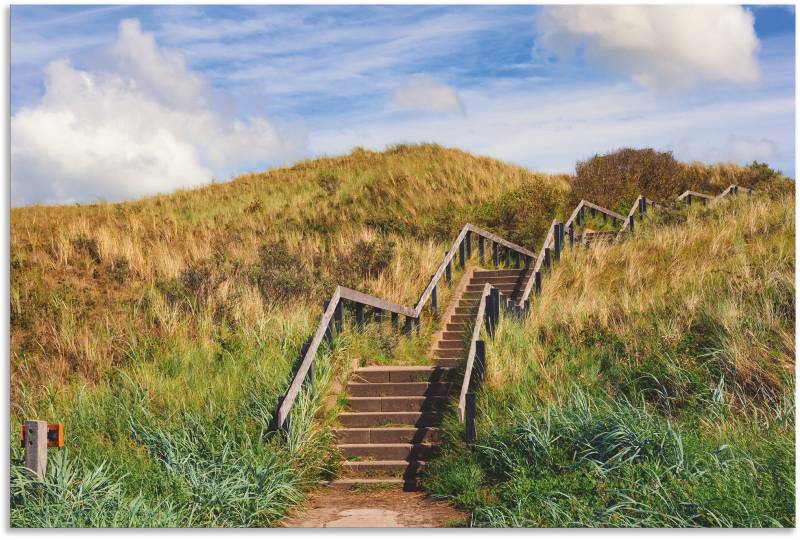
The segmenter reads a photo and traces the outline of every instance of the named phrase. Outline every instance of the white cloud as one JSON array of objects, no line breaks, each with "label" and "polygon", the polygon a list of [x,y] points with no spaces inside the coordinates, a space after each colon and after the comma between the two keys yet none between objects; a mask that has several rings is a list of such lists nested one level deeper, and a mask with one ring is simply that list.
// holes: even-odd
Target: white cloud
[{"label": "white cloud", "polygon": [[600,66],[628,76],[642,86],[659,91],[685,89],[708,83],[752,83],[759,80],[760,72],[757,57],[759,42],[755,32],[753,15],[741,6],[710,5],[686,6],[552,6],[544,7],[536,20],[537,48],[563,55],[571,55],[580,49],[588,60]]},{"label": "white cloud", "polygon": [[346,152],[356,146],[379,150],[390,144],[423,141],[435,142],[549,172],[571,172],[577,160],[623,147],[651,147],[661,150],[674,150],[677,159],[685,160],[748,162],[758,158],[792,175],[794,159],[794,100],[792,96],[762,94],[689,106],[674,100],[665,103],[646,91],[624,85],[586,85],[579,88],[540,86],[534,89],[524,82],[510,83],[499,81],[463,93],[470,107],[470,115],[434,115],[412,118],[387,115],[381,118],[367,113],[353,117],[347,125],[332,123],[310,134],[310,145],[314,153],[333,154]]},{"label": "white cloud", "polygon": [[203,78],[190,71],[178,53],[159,48],[152,35],[141,30],[137,20],[121,22],[117,41],[108,51],[108,68],[90,71],[76,69],[66,59],[53,62],[46,67],[45,93],[39,103],[19,110],[11,119],[11,198],[14,205],[36,202],[59,203],[103,199],[116,200],[199,185],[263,163],[286,160],[297,155],[302,146],[302,137],[281,133],[264,118],[253,117],[243,121],[217,111],[210,105],[212,92]]},{"label": "white cloud", "polygon": [[403,86],[396,88],[393,94],[393,101],[401,107],[421,110],[443,112],[457,112],[464,113],[465,109],[458,92],[452,87],[439,82],[428,76],[422,75],[412,76]]}]

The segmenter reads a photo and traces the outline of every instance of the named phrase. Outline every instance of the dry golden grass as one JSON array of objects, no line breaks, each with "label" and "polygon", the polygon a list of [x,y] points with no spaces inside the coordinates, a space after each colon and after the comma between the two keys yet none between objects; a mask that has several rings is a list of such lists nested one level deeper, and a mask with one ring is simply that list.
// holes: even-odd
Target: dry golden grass
[{"label": "dry golden grass", "polygon": [[607,389],[634,384],[637,377],[657,377],[668,388],[701,379],[709,388],[722,377],[731,399],[775,397],[793,386],[795,363],[794,324],[794,197],[786,194],[775,198],[763,196],[730,198],[711,208],[695,207],[682,218],[663,214],[651,217],[632,240],[569,251],[543,281],[542,295],[533,302],[531,317],[522,323],[504,321],[490,357],[498,360],[490,367],[488,380],[494,391],[509,391],[527,403],[554,401],[572,385]]}]

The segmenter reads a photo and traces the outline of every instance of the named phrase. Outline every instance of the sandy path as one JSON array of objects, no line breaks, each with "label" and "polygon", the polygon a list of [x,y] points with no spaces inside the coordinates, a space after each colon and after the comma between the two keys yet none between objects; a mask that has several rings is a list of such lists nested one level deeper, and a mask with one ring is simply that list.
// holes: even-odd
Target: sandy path
[{"label": "sandy path", "polygon": [[446,503],[433,501],[420,491],[404,491],[400,488],[379,488],[368,490],[349,490],[330,488],[322,488],[310,495],[303,507],[296,510],[281,525],[285,527],[443,527],[462,526],[467,518],[467,514],[456,509]]}]

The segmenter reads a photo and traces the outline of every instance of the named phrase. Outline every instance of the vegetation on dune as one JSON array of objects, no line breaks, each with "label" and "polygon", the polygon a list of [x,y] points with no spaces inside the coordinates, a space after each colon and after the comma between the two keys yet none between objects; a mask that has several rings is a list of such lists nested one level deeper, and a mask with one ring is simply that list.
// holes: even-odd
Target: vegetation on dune
[{"label": "vegetation on dune", "polygon": [[[12,444],[11,522],[13,526],[254,526],[275,524],[315,481],[334,474],[337,460],[330,450],[330,427],[339,403],[329,398],[356,362],[423,364],[438,319],[424,316],[419,335],[401,336],[372,324],[359,333],[348,327],[316,363],[315,387],[294,410],[290,432],[268,437],[277,397],[287,389],[303,345],[315,328],[322,305],[337,283],[410,305],[414,303],[464,222],[470,222],[535,249],[553,218],[566,215],[581,185],[578,177],[550,176],[434,145],[398,146],[381,153],[357,150],[347,156],[315,160],[198,189],[126,203],[11,209],[11,309],[12,431],[25,418],[43,418],[66,423],[67,450],[54,451],[45,481],[31,479],[21,465],[21,449]],[[564,303],[542,303],[526,326],[505,322],[491,355],[514,359],[522,347],[532,346],[530,354],[560,354],[586,360],[589,353],[566,339],[577,322],[593,321],[592,304],[574,295],[576,285],[557,290],[554,284],[583,276],[567,261],[546,282],[543,298],[565,297]],[[502,404],[531,414],[561,400],[561,382],[592,379],[599,365],[574,359],[547,370],[548,385],[538,379],[548,362],[515,364],[517,368],[490,372],[490,387],[497,397],[497,426],[511,425]],[[703,363],[719,367],[712,381],[739,384],[749,393],[773,376],[754,411],[776,402],[792,375],[776,376],[774,352],[794,346],[791,334],[767,343],[744,339],[684,345],[724,350]],[[640,328],[628,327],[618,311],[598,310],[604,324],[591,322],[600,359],[612,359]],[[674,375],[665,384],[668,391],[691,397],[708,381],[666,355],[653,365]],[[646,395],[651,402],[653,389],[622,387],[642,374],[617,368],[606,384],[584,385],[588,403],[604,388],[619,388],[618,396]],[[683,301],[710,314],[694,331],[705,337],[733,322],[739,305],[726,305],[729,319],[716,319],[701,290]],[[639,289],[619,294],[631,269],[604,286],[630,302]],[[698,211],[687,216],[665,215],[665,223],[713,219]],[[780,315],[746,331],[773,334]],[[753,168],[730,168],[739,183],[745,186]],[[539,390],[529,395],[504,383],[518,380]],[[551,345],[529,344],[527,335],[541,331]],[[765,298],[751,298],[747,309],[771,309]],[[773,170],[759,187],[781,185]],[[563,324],[548,327],[546,313],[557,314]],[[452,292],[442,287],[439,302],[446,306]],[[489,493],[493,481],[482,481],[478,492]],[[671,313],[668,303],[650,317]],[[450,456],[475,456],[461,448]]]},{"label": "vegetation on dune", "polygon": [[479,397],[479,440],[470,448],[460,442],[460,426],[451,425],[445,455],[435,463],[426,485],[436,496],[450,499],[472,510],[472,524],[485,526],[794,526],[794,327],[794,198],[783,195],[774,199],[760,197],[729,199],[715,206],[652,213],[636,237],[623,243],[568,251],[544,282],[541,296],[533,302],[530,318],[521,321],[505,318],[494,341],[488,344],[488,375]]}]

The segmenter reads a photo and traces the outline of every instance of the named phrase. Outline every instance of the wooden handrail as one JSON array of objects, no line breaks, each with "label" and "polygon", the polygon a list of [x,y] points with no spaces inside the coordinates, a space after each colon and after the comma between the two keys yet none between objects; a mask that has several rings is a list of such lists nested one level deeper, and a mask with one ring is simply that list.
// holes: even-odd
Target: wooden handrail
[{"label": "wooden handrail", "polygon": [[565,223],[565,227],[568,228],[575,220],[580,212],[584,207],[593,209],[614,219],[620,221],[624,220],[623,216],[613,211],[590,202],[586,200],[581,200]]},{"label": "wooden handrail", "polygon": [[338,304],[342,300],[348,300],[369,306],[414,318],[414,311],[410,308],[357,291],[345,287],[337,286],[328,303],[325,310],[320,319],[317,329],[291,384],[284,397],[277,414],[277,427],[279,428],[283,426],[308,374],[320,345],[326,334]]},{"label": "wooden handrail", "polygon": [[[420,317],[423,308],[446,269],[452,262],[461,244],[469,233],[474,233],[527,257],[536,258],[533,271],[528,278],[525,288],[517,306],[521,309],[529,297],[535,282],[535,275],[541,271],[546,249],[554,243],[555,230],[558,222],[553,220],[537,257],[536,253],[468,223],[462,229],[413,309],[409,307],[384,300],[368,294],[337,285],[320,319],[317,329],[291,384],[284,397],[277,413],[277,427],[282,428],[307,376],[320,345],[326,334],[336,310],[342,300],[346,300],[416,319]],[[484,288],[467,358],[467,365],[458,405],[459,415],[464,422],[464,409],[473,367],[476,346],[482,325],[486,307],[486,296],[493,287],[487,283]],[[650,200],[640,194],[626,217],[588,201],[582,199],[565,224],[566,228],[573,222],[583,207],[593,208],[617,220],[623,220],[622,228],[617,234],[624,232],[637,211],[642,200],[646,203]],[[688,196],[695,196],[715,201],[740,190],[750,193],[754,191],[734,184],[715,197],[710,195],[688,190],[676,198],[681,201]]]},{"label": "wooden handrail", "polygon": [[458,407],[459,419],[463,424],[465,421],[465,416],[466,396],[469,390],[477,344],[479,339],[485,313],[486,305],[486,299],[491,291],[492,287],[491,283],[485,283],[482,293],[481,298],[476,316],[470,343],[470,347],[467,356],[467,361],[460,393]]},{"label": "wooden handrail", "polygon": [[419,299],[414,309],[415,316],[419,316],[433,289],[441,278],[447,267],[452,261],[456,254],[461,243],[465,238],[467,234],[471,232],[523,255],[531,258],[536,257],[535,253],[523,247],[508,241],[496,235],[468,223],[462,229],[437,270],[431,278],[428,285],[424,290]]},{"label": "wooden handrail", "polygon": [[[688,190],[683,193],[677,197],[677,200],[681,201],[685,199],[686,197],[691,196],[698,197],[710,200],[714,199],[714,196],[698,192]],[[728,189],[730,189],[730,185]]]},{"label": "wooden handrail", "polygon": [[469,233],[474,233],[495,243],[529,258],[536,257],[536,253],[496,235],[468,223],[462,229],[428,284],[414,308],[390,302],[362,292],[340,286],[335,289],[318,324],[317,329],[287,392],[283,397],[277,412],[276,424],[279,429],[283,427],[312,366],[320,345],[328,332],[329,326],[340,301],[346,300],[405,316],[412,319],[418,319],[433,290],[458,251],[459,247]]}]

